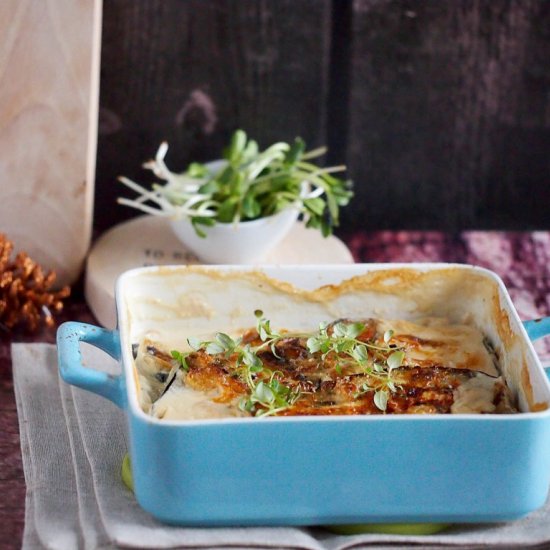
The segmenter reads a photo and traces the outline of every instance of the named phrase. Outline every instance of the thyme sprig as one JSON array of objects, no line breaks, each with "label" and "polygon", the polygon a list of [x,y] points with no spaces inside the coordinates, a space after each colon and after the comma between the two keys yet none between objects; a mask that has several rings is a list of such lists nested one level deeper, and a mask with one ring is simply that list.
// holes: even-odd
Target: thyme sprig
[{"label": "thyme sprig", "polygon": [[301,396],[298,388],[293,389],[282,383],[280,379],[282,373],[278,371],[273,371],[263,365],[258,353],[267,347],[271,348],[272,353],[276,355],[275,345],[283,336],[271,329],[270,321],[262,317],[262,312],[258,310],[254,313],[257,318],[256,328],[262,343],[256,346],[252,346],[248,343],[243,344],[242,337],[234,338],[224,333],[217,333],[212,341],[201,341],[195,338],[189,338],[188,342],[191,348],[196,351],[202,350],[211,355],[223,354],[226,359],[232,358],[235,362],[236,368],[247,385],[250,392],[248,396],[242,398],[239,404],[239,408],[256,416],[268,416],[276,414],[291,406]]},{"label": "thyme sprig", "polygon": [[[368,392],[374,391],[374,403],[378,409],[385,412],[391,394],[397,390],[397,385],[393,377],[393,371],[402,366],[405,356],[404,350],[391,343],[394,331],[388,330],[383,336],[384,346],[358,338],[367,328],[364,323],[341,321],[331,324],[321,323],[316,334],[281,333],[272,329],[270,321],[264,317],[262,310],[255,310],[256,330],[261,342],[254,346],[249,343],[244,343],[241,337],[233,338],[225,333],[216,333],[213,340],[202,340],[190,337],[188,342],[193,351],[203,351],[210,355],[223,355],[226,359],[234,361],[236,371],[249,388],[249,395],[243,397],[239,403],[239,408],[256,416],[268,416],[276,414],[293,405],[301,397],[300,389],[287,386],[282,382],[283,374],[279,371],[273,371],[264,365],[259,354],[267,348],[277,357],[277,343],[286,338],[292,337],[306,338],[306,348],[312,356],[318,355],[321,362],[332,356],[335,361],[335,370],[339,375],[343,375],[343,370],[350,367],[355,371],[368,376],[369,380],[361,385],[356,397]],[[179,361],[184,369],[188,369],[185,354],[172,350],[172,356]]]},{"label": "thyme sprig", "polygon": [[366,330],[366,324],[358,322],[352,323],[340,321],[331,325],[321,323],[317,334],[307,339],[307,346],[310,353],[321,353],[321,359],[324,360],[332,353],[337,360],[335,369],[340,376],[348,365],[354,368],[360,367],[361,371],[375,381],[375,385],[363,384],[355,397],[370,391],[374,391],[374,403],[380,410],[385,411],[391,393],[396,391],[397,387],[392,377],[392,371],[401,366],[405,357],[404,351],[389,343],[393,336],[393,331],[389,330],[384,333],[383,339],[386,346],[380,346],[357,338]]}]

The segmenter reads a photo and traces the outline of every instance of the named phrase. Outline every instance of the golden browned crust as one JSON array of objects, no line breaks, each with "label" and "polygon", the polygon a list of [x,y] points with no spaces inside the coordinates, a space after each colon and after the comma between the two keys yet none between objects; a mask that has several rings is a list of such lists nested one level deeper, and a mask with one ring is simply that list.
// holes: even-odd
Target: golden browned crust
[{"label": "golden browned crust", "polygon": [[[526,346],[515,330],[497,281],[484,272],[455,266],[424,270],[410,267],[393,267],[365,272],[334,285],[328,284],[312,290],[307,290],[269,276],[259,270],[222,271],[201,266],[188,266],[179,270],[161,268],[154,274],[173,277],[168,281],[175,292],[147,304],[147,317],[140,310],[144,297],[128,314],[138,320],[131,320],[138,328],[135,334],[158,333],[168,349],[186,350],[186,337],[213,338],[215,329],[237,336],[249,323],[250,310],[261,308],[277,326],[288,326],[292,331],[311,330],[322,320],[342,317],[381,316],[387,319],[403,319],[403,327],[408,321],[422,323],[423,318],[441,318],[452,324],[463,325],[489,337],[495,346],[495,366],[483,356],[483,350],[468,346],[468,338],[441,340],[431,336],[426,347],[426,330],[417,333],[406,328],[397,335],[399,347],[405,347],[412,353],[393,374],[405,379],[389,396],[386,411],[431,412],[448,408],[448,395],[453,387],[436,386],[436,394],[424,390],[418,376],[411,382],[415,369],[433,369],[432,377],[442,382],[450,377],[459,381],[458,388],[469,379],[465,371],[475,372],[474,378],[495,378],[501,373],[527,410],[540,410],[526,362]],[[189,362],[197,361],[186,376],[200,391],[213,394],[215,400],[232,403],[254,386],[230,365],[231,358],[198,357],[201,352],[189,355]],[[375,379],[363,379],[368,373],[353,372],[347,367],[335,378],[325,372],[323,390],[329,392],[329,382],[333,382],[339,397],[354,396],[354,411],[360,402],[372,402],[376,388]],[[310,357],[307,361],[303,358],[295,370],[302,377],[295,381],[278,362],[264,353],[262,357],[268,372],[277,372],[277,379],[300,392],[300,399],[277,414],[287,414],[306,406],[309,386],[314,382],[308,369],[315,361]],[[304,343],[288,341],[286,353],[304,354]],[[227,300],[221,289],[230,288],[235,299]],[[218,382],[200,380],[207,372]],[[345,411],[339,402],[326,406]],[[457,350],[449,361],[449,349],[453,346]],[[155,280],[150,286],[154,291],[160,284]],[[494,398],[495,409],[499,408],[498,397]],[[199,372],[199,362],[204,370]]]},{"label": "golden browned crust", "polygon": [[[366,373],[364,368],[333,354],[322,358],[321,352],[309,353],[306,344],[307,338],[290,336],[278,341],[273,349],[267,347],[257,354],[264,366],[263,371],[254,376],[255,383],[268,379],[274,372],[278,381],[300,396],[297,400],[275,414],[283,416],[304,415],[359,415],[388,413],[393,414],[449,414],[454,402],[454,391],[462,384],[476,377],[491,377],[481,372],[460,368],[454,368],[428,360],[416,365],[404,365],[392,371],[393,390],[389,392],[386,410],[381,410],[374,401],[375,391],[380,388],[380,378],[375,375]],[[188,368],[185,383],[188,387],[214,395],[213,400],[219,403],[236,403],[239,399],[248,397],[249,392],[242,366],[236,363],[236,355],[216,354],[212,355],[201,349],[188,355],[186,361]],[[510,407],[508,391],[503,383],[496,383],[492,397],[493,412],[516,412]],[[399,335],[400,349],[416,349],[423,346],[437,347],[442,343],[435,341],[426,341],[413,335]],[[358,340],[383,345],[375,320],[368,320]],[[263,343],[254,329],[243,335],[243,343],[258,347]],[[374,350],[372,359],[378,358]]]}]

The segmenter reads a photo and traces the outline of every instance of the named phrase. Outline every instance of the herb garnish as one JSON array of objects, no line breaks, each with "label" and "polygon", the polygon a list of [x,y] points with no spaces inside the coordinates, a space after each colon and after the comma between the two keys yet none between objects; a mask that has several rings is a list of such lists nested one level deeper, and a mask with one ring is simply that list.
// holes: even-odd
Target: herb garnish
[{"label": "herb garnish", "polygon": [[[338,361],[335,368],[338,374],[343,374],[343,369],[350,366],[355,369],[360,366],[361,371],[376,381],[376,386],[371,386],[365,383],[356,397],[369,391],[374,391],[374,404],[382,411],[386,410],[390,392],[395,392],[397,388],[392,378],[392,371],[402,365],[405,355],[403,350],[397,349],[393,346],[379,346],[356,338],[367,328],[365,324],[359,322],[353,323],[340,321],[332,324],[330,334],[326,323],[321,323],[317,334],[307,339],[307,346],[310,353],[320,352],[322,361],[331,353],[337,357]],[[389,343],[393,335],[393,330],[387,330],[383,337],[385,345]]]},{"label": "herb garnish", "polygon": [[[338,375],[343,376],[346,369],[353,374],[363,374],[368,375],[370,382],[361,385],[355,397],[373,390],[375,406],[382,411],[386,411],[390,394],[398,389],[391,373],[402,365],[405,355],[403,350],[390,343],[394,332],[390,330],[383,335],[384,346],[357,338],[366,330],[366,324],[359,322],[338,321],[332,324],[321,323],[316,334],[305,334],[279,333],[273,330],[269,320],[264,318],[262,310],[255,310],[256,328],[261,344],[254,346],[244,342],[241,337],[234,338],[224,333],[217,333],[213,340],[205,341],[195,338],[188,338],[189,345],[195,351],[203,351],[210,355],[222,355],[234,363],[236,372],[248,386],[249,394],[241,399],[239,408],[256,416],[267,416],[274,415],[293,405],[301,397],[300,389],[287,386],[282,382],[282,373],[266,368],[258,354],[267,348],[278,358],[276,346],[282,339],[294,337],[307,338],[306,347],[311,356],[318,355],[321,362],[332,355],[335,360],[335,369]],[[177,360],[184,370],[188,370],[186,359],[187,354],[177,351],[171,351],[172,357]]]},{"label": "herb garnish", "polygon": [[345,166],[319,167],[311,161],[325,154],[325,147],[306,152],[304,141],[297,137],[293,143],[277,142],[261,152],[255,141],[248,138],[244,130],[237,130],[223,154],[224,166],[213,173],[204,164],[192,163],[182,175],[171,172],[163,161],[169,148],[165,142],[160,145],[155,159],[143,165],[167,183],[153,185],[150,191],[126,177],[120,177],[119,181],[138,193],[139,197],[133,200],[119,197],[118,202],[153,215],[176,217],[189,217],[198,235],[206,236],[200,226],[211,226],[217,223],[234,223],[266,217],[277,213],[291,205],[297,205],[304,216],[306,226],[320,230],[327,237],[339,223],[339,208],[346,205],[352,197],[350,183],[331,175],[345,170]]},{"label": "herb garnish", "polygon": [[254,313],[257,318],[256,328],[262,342],[258,347],[242,343],[242,337],[234,339],[224,333],[217,333],[213,341],[201,341],[195,338],[189,338],[188,342],[192,349],[198,351],[202,350],[211,355],[223,354],[227,359],[232,358],[235,362],[236,369],[248,386],[250,394],[242,398],[239,404],[239,409],[258,416],[268,416],[273,415],[291,406],[300,396],[299,390],[288,387],[279,380],[281,373],[276,371],[274,372],[264,366],[257,352],[269,346],[275,355],[275,343],[281,339],[281,335],[271,330],[270,322],[262,317],[262,312],[258,310]]}]

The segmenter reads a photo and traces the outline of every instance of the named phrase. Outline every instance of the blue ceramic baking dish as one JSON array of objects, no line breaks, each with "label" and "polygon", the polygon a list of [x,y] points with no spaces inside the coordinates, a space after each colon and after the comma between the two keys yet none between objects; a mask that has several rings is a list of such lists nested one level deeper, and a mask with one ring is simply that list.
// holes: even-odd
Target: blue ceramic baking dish
[{"label": "blue ceramic baking dish", "polygon": [[[489,522],[517,519],[545,504],[550,483],[550,385],[530,341],[550,333],[549,319],[521,323],[501,280],[491,272],[471,266],[445,264],[291,266],[287,267],[187,266],[136,269],[121,275],[116,288],[118,328],[113,331],[81,323],[64,323],[58,330],[59,371],[65,381],[108,398],[126,411],[135,494],[140,505],[161,521],[182,525],[305,525],[367,523],[458,522]],[[180,336],[195,331],[218,331],[244,323],[240,316],[257,307],[267,309],[271,319],[308,324],[328,312],[349,318],[379,314],[388,318],[442,315],[476,324],[491,338],[522,412],[518,414],[390,415],[343,417],[298,417],[173,421],[153,419],[141,409],[131,346],[143,331],[163,331],[169,326]],[[114,377],[82,365],[79,342],[91,343],[121,362],[121,375]]]}]

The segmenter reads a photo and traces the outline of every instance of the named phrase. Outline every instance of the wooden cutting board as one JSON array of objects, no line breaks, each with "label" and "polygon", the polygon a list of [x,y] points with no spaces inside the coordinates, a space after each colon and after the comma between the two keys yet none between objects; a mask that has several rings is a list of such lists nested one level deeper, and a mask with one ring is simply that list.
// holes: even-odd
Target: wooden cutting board
[{"label": "wooden cutting board", "polygon": [[97,133],[100,48],[101,0],[0,0],[0,146],[0,231],[13,241],[17,251],[25,251],[46,268],[57,271],[59,285],[73,282],[80,273],[90,242],[91,233]]}]

